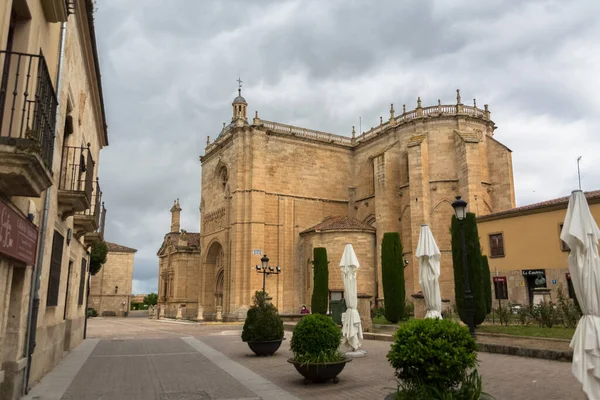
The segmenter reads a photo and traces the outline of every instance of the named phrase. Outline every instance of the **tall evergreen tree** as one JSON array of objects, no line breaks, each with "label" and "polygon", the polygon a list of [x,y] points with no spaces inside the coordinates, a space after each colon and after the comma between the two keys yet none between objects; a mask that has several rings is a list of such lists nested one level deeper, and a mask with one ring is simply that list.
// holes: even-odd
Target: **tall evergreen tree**
[{"label": "tall evergreen tree", "polygon": [[481,263],[483,283],[484,289],[486,308],[486,314],[490,314],[492,311],[492,301],[491,278],[491,273],[488,261],[488,257],[484,255],[482,258],[482,263]]},{"label": "tall evergreen tree", "polygon": [[313,291],[311,301],[311,312],[325,315],[327,313],[329,292],[328,285],[328,261],[326,248],[314,248],[313,253],[314,278]]},{"label": "tall evergreen tree", "polygon": [[[475,325],[479,325],[484,321],[487,314],[483,280],[481,247],[480,246],[475,214],[471,213],[467,213],[466,217],[462,223],[464,224],[465,238],[467,253],[467,265],[469,273],[470,285],[474,300],[474,321]],[[452,240],[452,253],[454,274],[455,290],[455,301],[460,317],[463,322],[467,323],[466,313],[464,271],[463,266],[463,262],[460,221],[454,216],[452,216],[451,228]]]},{"label": "tall evergreen tree", "polygon": [[384,296],[384,314],[386,319],[391,322],[395,323],[401,320],[405,313],[405,293],[404,264],[402,254],[402,246],[400,240],[400,236],[398,232],[389,232],[384,234],[383,238],[381,255],[382,259],[382,280]]}]

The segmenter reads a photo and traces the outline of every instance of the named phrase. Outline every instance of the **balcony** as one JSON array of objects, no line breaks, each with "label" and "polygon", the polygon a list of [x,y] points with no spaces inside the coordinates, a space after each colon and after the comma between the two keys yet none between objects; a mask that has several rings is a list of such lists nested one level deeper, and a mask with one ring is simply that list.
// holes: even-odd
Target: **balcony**
[{"label": "balcony", "polygon": [[95,232],[101,227],[100,222],[101,210],[104,206],[101,200],[102,194],[98,180],[93,182],[93,189],[91,207],[83,211],[79,211],[74,215],[73,222],[74,236],[78,239],[84,235]]},{"label": "balcony", "polygon": [[52,161],[54,145],[57,99],[43,54],[36,55],[0,50],[0,66],[2,74],[0,78],[0,192],[8,196],[40,197],[42,192],[52,185]]},{"label": "balcony", "polygon": [[106,214],[106,209],[103,201],[100,210],[99,225],[97,229],[91,232],[85,234],[84,239],[84,244],[86,247],[91,245],[96,242],[104,241],[104,233]]},{"label": "balcony", "polygon": [[62,151],[60,175],[58,186],[58,211],[63,220],[79,212],[83,212],[89,209],[92,205],[92,201],[94,164],[89,145],[86,147],[82,147],[64,146]]}]

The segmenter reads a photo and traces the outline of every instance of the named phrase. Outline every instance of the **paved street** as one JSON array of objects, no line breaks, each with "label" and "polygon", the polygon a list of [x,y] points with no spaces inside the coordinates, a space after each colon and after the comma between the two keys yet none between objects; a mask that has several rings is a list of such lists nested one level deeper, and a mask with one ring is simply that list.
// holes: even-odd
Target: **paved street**
[{"label": "paved street", "polygon": [[[245,343],[240,340],[241,324],[198,324],[158,321],[131,317],[126,319],[112,318],[97,318],[89,320],[87,340],[67,357],[58,367],[35,387],[27,398],[32,399],[146,399],[169,400],[244,399],[348,399],[382,399],[396,387],[393,371],[385,358],[390,342],[364,341],[364,347],[368,352],[368,357],[352,360],[341,374],[339,384],[304,384],[302,378],[286,360],[291,356],[289,349],[290,332],[286,332],[286,341],[274,357],[264,358],[254,357]],[[576,380],[572,377],[569,363],[481,353],[479,357],[485,390],[498,399],[584,399]]]}]

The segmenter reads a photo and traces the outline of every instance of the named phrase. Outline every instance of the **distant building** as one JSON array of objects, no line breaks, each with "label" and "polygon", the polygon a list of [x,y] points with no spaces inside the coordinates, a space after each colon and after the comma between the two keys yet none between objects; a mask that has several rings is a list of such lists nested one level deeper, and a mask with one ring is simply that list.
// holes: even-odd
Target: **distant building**
[{"label": "distant building", "polygon": [[132,293],[132,282],[134,263],[134,256],[137,250],[110,242],[106,242],[108,248],[107,261],[96,275],[92,276],[91,281],[89,301],[89,306],[95,309],[100,316],[126,316],[130,308]]},{"label": "distant building", "polygon": [[[533,290],[538,287],[551,289],[551,301],[556,301],[558,288],[562,288],[563,295],[571,298],[573,294],[569,287],[568,255],[569,251],[568,246],[559,238],[568,206],[569,196],[555,199],[478,217],[478,230],[484,254],[488,255],[491,276],[507,277],[508,301],[529,306],[533,300]],[[600,226],[600,190],[585,193],[594,219]]]}]

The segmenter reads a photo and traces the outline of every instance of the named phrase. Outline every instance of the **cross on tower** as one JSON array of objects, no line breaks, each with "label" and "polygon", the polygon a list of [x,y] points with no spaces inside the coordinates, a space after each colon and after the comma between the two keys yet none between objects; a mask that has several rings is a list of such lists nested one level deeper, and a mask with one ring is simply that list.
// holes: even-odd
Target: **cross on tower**
[{"label": "cross on tower", "polygon": [[238,85],[238,91],[241,96],[241,91],[243,80],[242,82],[241,77],[238,77],[238,81],[237,79]]}]

